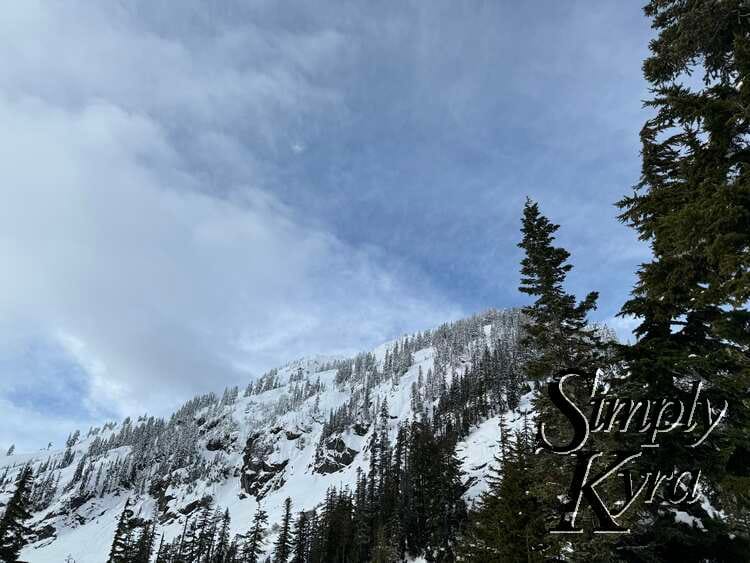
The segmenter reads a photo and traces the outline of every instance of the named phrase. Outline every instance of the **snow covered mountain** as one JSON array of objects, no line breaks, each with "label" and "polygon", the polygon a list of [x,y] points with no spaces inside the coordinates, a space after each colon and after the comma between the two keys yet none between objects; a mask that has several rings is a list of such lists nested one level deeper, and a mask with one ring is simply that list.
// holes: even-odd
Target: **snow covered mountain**
[{"label": "snow covered mountain", "polygon": [[[64,449],[0,456],[0,507],[9,500],[17,473],[28,464],[34,469],[33,518],[34,542],[25,548],[21,558],[34,563],[61,562],[69,557],[79,563],[100,563],[106,560],[118,520],[128,498],[136,517],[154,521],[167,541],[182,532],[188,519],[194,518],[207,503],[230,510],[233,534],[246,532],[259,502],[268,513],[271,524],[281,521],[284,499],[291,496],[295,511],[313,509],[321,503],[330,487],[355,489],[358,471],[368,469],[372,439],[384,423],[390,439],[395,441],[398,427],[417,417],[427,416],[456,429],[460,438],[456,450],[462,464],[465,498],[469,503],[485,488],[485,478],[496,451],[499,415],[504,414],[509,425],[518,427],[529,404],[528,389],[516,379],[521,315],[517,310],[491,310],[435,329],[399,338],[349,359],[317,357],[295,361],[267,373],[243,389],[227,389],[221,396],[210,394],[191,399],[168,419],[143,417],[72,433]],[[387,413],[387,423],[380,422],[383,412]],[[272,537],[266,545],[270,553]]]}]

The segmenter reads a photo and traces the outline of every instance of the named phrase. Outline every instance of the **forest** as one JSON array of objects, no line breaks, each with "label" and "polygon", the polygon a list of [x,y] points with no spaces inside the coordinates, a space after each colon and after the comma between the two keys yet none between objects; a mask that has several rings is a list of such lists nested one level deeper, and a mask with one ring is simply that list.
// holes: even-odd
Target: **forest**
[{"label": "forest", "polygon": [[[571,253],[556,244],[557,225],[529,198],[520,216],[520,292],[531,300],[523,309],[492,321],[504,327],[503,339],[493,334],[491,345],[475,345],[487,319],[481,318],[410,336],[388,349],[382,369],[369,353],[331,363],[338,387],[351,390],[349,401],[320,415],[325,426],[316,450],[316,469],[329,464],[327,444],[343,431],[360,425],[372,429],[366,448],[370,466],[352,484],[330,489],[317,509],[295,511],[295,498],[287,498],[282,520],[270,523],[259,492],[258,509],[241,534],[230,534],[230,512],[209,498],[185,520],[181,534],[166,539],[157,521],[139,517],[126,502],[112,540],[108,563],[331,563],[398,562],[422,558],[428,562],[661,561],[750,561],[750,342],[750,122],[750,9],[743,0],[712,2],[651,0],[644,9],[656,33],[642,70],[651,90],[646,105],[652,113],[641,129],[642,171],[637,185],[617,203],[620,218],[652,251],[650,259],[639,267],[631,294],[624,297],[620,314],[638,319],[634,343],[620,343],[588,318],[597,305],[597,291],[578,297],[565,289],[572,266]],[[638,475],[676,467],[701,471],[701,502],[672,505],[640,499],[628,508],[628,534],[592,535],[600,522],[589,508],[577,515],[582,534],[550,534],[573,510],[576,499],[569,489],[578,458],[539,451],[538,425],[544,424],[558,444],[570,438],[570,424],[550,400],[546,387],[555,375],[574,369],[590,378],[570,392],[585,405],[593,385],[606,384],[609,395],[659,403],[666,396],[685,405],[694,404],[697,384],[713,428],[695,448],[682,432],[659,433],[659,448],[651,448],[635,462]],[[192,448],[201,426],[183,422],[204,408],[210,411],[283,385],[273,370],[243,389],[228,389],[221,398],[211,394],[193,399],[169,420],[152,418],[127,422],[106,439],[95,439],[86,457],[78,460],[73,480],[62,484],[54,472],[75,462],[72,455],[37,472],[23,467],[13,481],[14,492],[0,518],[0,560],[16,562],[32,531],[26,525],[31,513],[47,506],[58,490],[76,491],[82,500],[114,491],[121,495],[159,494],[160,478],[189,484],[226,478],[227,466],[201,458]],[[492,460],[488,486],[475,503],[463,498],[468,487],[456,449],[473,427],[499,415],[498,455]],[[386,381],[395,386],[413,363],[413,352],[431,346],[436,350],[436,370],[422,374],[410,391],[413,419],[399,422],[395,442],[389,438],[389,404],[370,399],[371,388]],[[319,394],[325,384],[300,373],[289,395],[266,415],[268,421]],[[639,450],[638,433],[592,432],[585,449],[611,452]],[[502,416],[531,392],[533,405],[520,428],[510,429]],[[126,445],[133,447],[129,457],[95,465],[98,455]],[[602,487],[609,499],[623,498],[621,483]],[[460,353],[469,358],[454,375],[447,372]],[[613,415],[613,401],[599,405]],[[80,438],[71,435],[69,448]]]}]

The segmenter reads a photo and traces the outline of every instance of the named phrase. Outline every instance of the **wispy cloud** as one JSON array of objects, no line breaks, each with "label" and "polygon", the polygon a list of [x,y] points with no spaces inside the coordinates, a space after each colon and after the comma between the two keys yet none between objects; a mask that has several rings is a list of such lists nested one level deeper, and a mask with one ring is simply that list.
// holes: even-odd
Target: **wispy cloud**
[{"label": "wispy cloud", "polygon": [[[24,366],[28,384],[20,385],[9,361],[0,372],[4,413],[14,419],[0,437],[9,441],[8,431],[28,440],[51,427],[41,424],[19,430],[28,414],[37,420],[78,419],[112,413],[163,412],[192,393],[248,381],[250,374],[296,356],[317,351],[348,352],[405,330],[428,326],[459,313],[414,269],[342,240],[264,189],[263,172],[256,170],[264,152],[280,150],[291,138],[288,122],[331,101],[333,95],[307,82],[300,71],[314,72],[336,39],[326,34],[277,39],[278,49],[265,46],[252,28],[236,34],[228,31],[209,43],[209,53],[129,25],[132,15],[97,13],[93,6],[69,9],[55,4],[23,6],[4,23],[2,51],[14,55],[0,78],[0,151],[4,162],[0,216],[0,261],[6,274],[0,282],[0,312],[6,339],[22,326],[30,327],[22,346],[51,343]],[[50,409],[62,393],[66,410]],[[40,391],[53,372],[56,386]],[[243,48],[257,50],[249,62]]]},{"label": "wispy cloud", "polygon": [[[116,414],[166,410],[193,393],[247,380],[249,373],[305,353],[348,351],[482,307],[517,305],[518,215],[526,194],[541,200],[543,210],[562,225],[559,240],[574,252],[573,290],[602,292],[601,319],[613,316],[632,282],[632,270],[645,251],[616,220],[612,203],[634,183],[637,173],[637,130],[642,119],[640,65],[649,31],[637,7],[611,2],[457,4],[453,2],[378,4],[157,1],[118,3],[28,1],[6,7],[0,20],[0,153],[3,163],[0,199],[0,338],[14,341],[13,350],[0,347],[0,401],[14,421],[7,432],[19,433],[22,418],[83,423]],[[43,413],[54,399],[14,383],[14,366],[30,348],[38,359],[26,362],[28,380],[41,387],[51,371],[72,390],[55,413]],[[44,439],[42,423],[22,432],[27,442]]]}]

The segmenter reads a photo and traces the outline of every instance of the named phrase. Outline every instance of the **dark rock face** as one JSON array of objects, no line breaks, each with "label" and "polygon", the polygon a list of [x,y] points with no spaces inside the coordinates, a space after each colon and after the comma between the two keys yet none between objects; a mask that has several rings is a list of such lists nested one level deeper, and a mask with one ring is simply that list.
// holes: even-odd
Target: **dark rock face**
[{"label": "dark rock face", "polygon": [[347,446],[341,437],[330,437],[317,452],[314,471],[321,474],[329,474],[338,471],[351,464],[354,460],[358,452]]},{"label": "dark rock face", "polygon": [[206,449],[210,451],[222,451],[229,452],[232,450],[232,446],[236,438],[228,435],[224,435],[226,436],[210,438],[207,442]]},{"label": "dark rock face", "polygon": [[354,424],[352,428],[355,434],[359,436],[363,436],[367,433],[369,429],[369,425],[366,425],[358,422]]},{"label": "dark rock face", "polygon": [[51,538],[56,538],[56,528],[51,525],[46,525],[36,530],[35,537],[35,541],[40,541]]},{"label": "dark rock face", "polygon": [[81,496],[77,496],[70,499],[69,503],[70,509],[73,513],[77,510],[87,502],[95,496],[89,493]]},{"label": "dark rock face", "polygon": [[271,491],[279,489],[285,481],[283,474],[289,460],[284,460],[276,463],[267,461],[274,449],[271,443],[264,441],[260,433],[255,433],[249,437],[244,451],[243,464],[240,476],[241,487],[244,491],[260,500]]},{"label": "dark rock face", "polygon": [[196,500],[179,509],[180,514],[188,515],[192,514],[196,510],[205,508],[211,505],[212,497],[209,495],[197,500]]},{"label": "dark rock face", "polygon": [[158,512],[163,516],[167,514],[169,501],[175,500],[173,496],[167,494],[166,492],[170,484],[168,480],[158,478],[151,481],[148,492],[156,500]]}]

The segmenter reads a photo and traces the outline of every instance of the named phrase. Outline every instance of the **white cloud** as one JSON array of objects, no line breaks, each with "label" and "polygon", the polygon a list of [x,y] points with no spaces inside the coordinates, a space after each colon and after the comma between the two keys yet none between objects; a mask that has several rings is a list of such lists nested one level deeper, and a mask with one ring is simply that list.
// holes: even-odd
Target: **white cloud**
[{"label": "white cloud", "polygon": [[[0,337],[17,333],[20,327],[56,340],[88,372],[89,395],[81,398],[81,409],[105,408],[131,414],[150,410],[163,411],[192,393],[246,380],[248,368],[256,370],[304,353],[355,349],[400,331],[434,324],[458,312],[412,275],[372,250],[354,249],[290,210],[265,190],[258,152],[291,145],[284,128],[293,117],[327,106],[337,95],[318,88],[297,71],[323,65],[339,40],[333,33],[283,38],[283,43],[265,41],[257,29],[217,35],[201,49],[134,28],[129,14],[101,13],[95,5],[24,3],[13,7],[0,24],[0,85],[0,156],[3,166],[0,188]],[[242,185],[217,185],[217,178],[241,179]],[[21,417],[18,407],[5,403],[2,412]],[[242,52],[250,45],[256,47],[255,59]],[[13,375],[0,373],[0,386]]]}]

